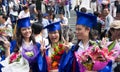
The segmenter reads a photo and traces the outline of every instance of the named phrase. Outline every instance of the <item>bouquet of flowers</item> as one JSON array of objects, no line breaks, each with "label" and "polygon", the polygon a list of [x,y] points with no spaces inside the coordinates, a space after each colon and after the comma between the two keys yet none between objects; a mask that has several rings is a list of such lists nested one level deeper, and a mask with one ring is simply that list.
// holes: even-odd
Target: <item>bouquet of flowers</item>
[{"label": "bouquet of flowers", "polygon": [[1,65],[3,65],[2,70],[1,68],[2,72],[29,72],[30,69],[28,61],[24,58],[22,56],[20,52],[15,52],[13,53],[4,60],[0,62]]},{"label": "bouquet of flowers", "polygon": [[10,60],[9,63],[18,62],[20,61],[21,56],[19,52],[15,53],[14,53],[10,56]]},{"label": "bouquet of flowers", "polygon": [[[28,47],[23,46],[22,49],[22,56],[26,59],[27,59],[29,63],[31,63],[35,62],[36,59],[39,53],[38,49],[34,44],[33,46],[31,45],[32,46]],[[29,49],[30,49],[30,50],[29,51]]]},{"label": "bouquet of flowers", "polygon": [[62,56],[65,50],[63,47],[63,44],[61,43],[57,44],[56,43],[53,47],[53,52],[51,56],[51,58],[50,56],[48,60],[50,64],[49,68],[50,66],[50,70],[57,69],[58,69],[59,64],[60,60],[60,59]]},{"label": "bouquet of flowers", "polygon": [[91,45],[92,44],[89,48],[89,49],[83,52],[82,51],[82,56],[79,52],[75,52],[75,55],[77,59],[80,64],[78,65],[82,65],[82,72],[84,72],[86,70],[92,70],[97,71],[102,69],[107,65],[110,60],[114,60],[115,58],[115,54],[113,50],[111,49],[113,49],[115,45],[115,41],[112,42],[107,48],[106,43],[105,41],[107,40],[103,40],[101,41],[100,41],[97,43],[93,41],[90,41]]}]

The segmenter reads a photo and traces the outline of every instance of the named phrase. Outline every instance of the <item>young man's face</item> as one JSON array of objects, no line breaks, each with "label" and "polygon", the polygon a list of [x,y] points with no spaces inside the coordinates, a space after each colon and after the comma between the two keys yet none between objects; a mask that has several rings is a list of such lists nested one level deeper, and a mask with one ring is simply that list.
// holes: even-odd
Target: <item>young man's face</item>
[{"label": "young man's face", "polygon": [[104,9],[103,11],[103,15],[106,16],[109,14],[109,10],[108,9]]}]

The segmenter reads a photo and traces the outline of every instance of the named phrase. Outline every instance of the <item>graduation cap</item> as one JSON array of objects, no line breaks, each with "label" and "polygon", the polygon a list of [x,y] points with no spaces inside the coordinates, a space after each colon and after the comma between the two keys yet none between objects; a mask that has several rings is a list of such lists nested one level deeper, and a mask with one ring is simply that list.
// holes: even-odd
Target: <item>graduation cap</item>
[{"label": "graduation cap", "polygon": [[47,28],[48,30],[48,32],[57,31],[55,30],[60,30],[61,29],[60,20],[59,22],[55,22],[50,24],[51,25],[46,25],[48,26],[44,27],[44,29]]},{"label": "graduation cap", "polygon": [[78,25],[82,25],[92,28],[97,25],[97,17],[92,14],[89,13],[89,14],[84,13],[76,11],[78,12],[76,12],[77,14],[77,20],[76,24]]},{"label": "graduation cap", "polygon": [[31,18],[27,17],[25,18],[19,19],[17,23],[18,25],[17,24],[18,28],[26,27],[30,27],[31,26],[30,19]]}]

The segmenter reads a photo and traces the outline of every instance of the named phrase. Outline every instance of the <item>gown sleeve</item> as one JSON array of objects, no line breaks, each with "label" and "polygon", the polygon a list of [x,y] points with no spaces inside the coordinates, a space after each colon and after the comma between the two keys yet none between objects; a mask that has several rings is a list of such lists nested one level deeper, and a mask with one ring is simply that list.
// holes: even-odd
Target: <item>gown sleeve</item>
[{"label": "gown sleeve", "polygon": [[59,72],[79,72],[79,67],[74,55],[74,50],[73,52],[74,45],[71,50],[68,51],[68,53],[64,53],[61,59],[59,68]]},{"label": "gown sleeve", "polygon": [[[10,53],[12,53],[13,52],[16,45],[16,41],[14,40],[10,42]],[[1,61],[5,60],[6,56],[5,58],[5,55],[2,55],[1,57]],[[2,72],[1,69],[3,66],[4,65],[0,64],[0,72]]]},{"label": "gown sleeve", "polygon": [[[38,62],[39,72],[48,72],[48,68],[47,70],[48,66],[47,68],[47,63],[45,55],[43,56],[41,55],[41,51],[38,56],[38,61],[37,59]],[[40,48],[40,46],[38,47]],[[40,50],[41,49],[39,49],[39,50]]]}]

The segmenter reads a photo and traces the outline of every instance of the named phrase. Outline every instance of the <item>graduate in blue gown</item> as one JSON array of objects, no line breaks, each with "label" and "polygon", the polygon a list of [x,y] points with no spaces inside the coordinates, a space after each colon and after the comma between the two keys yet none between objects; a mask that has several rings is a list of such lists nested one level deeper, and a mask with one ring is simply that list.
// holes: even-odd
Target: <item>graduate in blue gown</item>
[{"label": "graduate in blue gown", "polygon": [[[41,45],[39,43],[35,42],[34,36],[33,35],[31,26],[30,22],[30,18],[28,17],[26,18],[20,19],[18,20],[17,31],[16,40],[11,41],[10,51],[11,53],[15,53],[20,52],[21,56],[25,58],[28,62],[29,63],[30,71],[35,72],[47,72],[47,68],[46,59],[43,55],[42,57],[41,50]],[[26,53],[30,53],[29,55]]]},{"label": "graduate in blue gown", "polygon": [[[78,41],[76,45],[71,48],[68,52],[63,55],[60,63],[59,72],[85,72],[89,70],[85,70],[81,64],[80,66],[80,64],[75,56],[75,52],[77,52],[81,53],[85,51],[85,50],[89,50],[89,48],[91,45],[91,43],[89,41],[91,38],[92,40],[91,31],[94,26],[96,26],[97,23],[95,22],[97,21],[96,17],[91,14],[86,14],[79,12],[77,12],[77,16],[76,29],[76,34]],[[103,69],[97,72],[111,72],[111,70],[112,62],[110,61],[107,66]]]},{"label": "graduate in blue gown", "polygon": [[62,56],[65,51],[65,47],[64,49],[65,46],[63,46],[64,44],[63,40],[62,40],[61,27],[59,20],[58,22],[51,23],[51,24],[45,27],[46,29],[47,27],[48,32],[48,36],[49,44],[46,51],[46,56],[50,59],[46,60],[48,61],[49,69],[50,72],[58,72],[58,68],[59,66],[60,60]]}]

